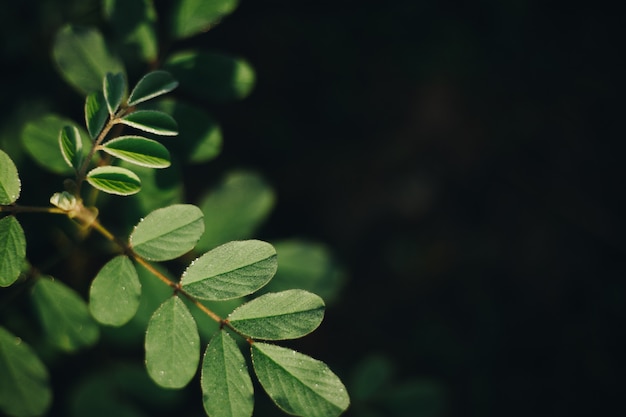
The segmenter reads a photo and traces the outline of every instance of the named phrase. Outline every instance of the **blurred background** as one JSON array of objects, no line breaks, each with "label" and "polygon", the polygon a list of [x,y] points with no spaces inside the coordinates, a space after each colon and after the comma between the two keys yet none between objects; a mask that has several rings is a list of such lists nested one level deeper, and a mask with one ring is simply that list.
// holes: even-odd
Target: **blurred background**
[{"label": "blurred background", "polygon": [[[550,4],[527,0],[474,2],[397,0],[392,2],[339,0],[333,1],[242,0],[238,9],[215,28],[187,43],[244,56],[256,70],[256,88],[246,100],[213,108],[224,134],[224,151],[211,165],[191,167],[184,174],[201,189],[208,179],[233,166],[258,170],[277,191],[277,207],[260,232],[265,239],[289,236],[314,239],[326,243],[348,274],[338,300],[329,306],[323,325],[296,346],[324,361],[345,381],[353,396],[349,416],[577,416],[626,411],[623,400],[625,294],[623,173],[621,136],[621,93],[623,15],[597,3]],[[4,83],[1,106],[4,119],[16,112],[14,98],[34,95],[49,82],[67,90],[49,62],[50,34],[62,23],[80,16],[80,6],[60,7],[53,1],[43,1],[37,15],[29,14],[28,2],[10,3],[0,19]]]}]

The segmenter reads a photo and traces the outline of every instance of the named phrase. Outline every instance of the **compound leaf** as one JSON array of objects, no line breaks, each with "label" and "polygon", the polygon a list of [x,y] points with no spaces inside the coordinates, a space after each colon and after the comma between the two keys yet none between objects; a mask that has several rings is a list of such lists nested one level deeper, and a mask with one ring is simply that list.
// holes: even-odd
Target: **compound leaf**
[{"label": "compound leaf", "polygon": [[98,90],[87,95],[84,108],[86,126],[92,139],[94,139],[98,136],[105,124],[109,116],[107,104],[103,93]]},{"label": "compound leaf", "polygon": [[134,106],[140,103],[170,92],[178,86],[178,81],[175,80],[169,72],[161,70],[157,70],[144,75],[135,86],[128,99],[128,106]]},{"label": "compound leaf", "polygon": [[19,197],[21,189],[21,184],[17,169],[11,158],[4,151],[0,150],[0,205],[8,205],[14,203]]},{"label": "compound leaf", "polygon": [[136,174],[129,170],[121,167],[111,166],[105,166],[101,167],[97,167],[88,172],[86,179],[93,187],[110,194],[123,195],[130,195],[139,192],[141,188],[141,184],[140,180]]},{"label": "compound leaf", "polygon": [[103,92],[109,114],[112,116],[118,109],[123,99],[126,89],[126,81],[124,75],[121,73],[111,74],[113,73],[107,73],[103,80]]},{"label": "compound leaf", "polygon": [[158,384],[167,388],[182,388],[193,378],[198,366],[200,354],[199,336],[196,324],[191,314],[183,302],[176,295],[167,300],[154,312],[147,327],[145,343],[146,365],[150,377]]},{"label": "compound leaf", "polygon": [[72,352],[95,343],[99,336],[99,327],[91,316],[86,303],[75,291],[64,284],[49,277],[42,276],[35,284],[32,291],[32,297],[46,335],[51,344],[60,349],[67,352]]},{"label": "compound leaf", "polygon": [[59,133],[59,144],[63,158],[68,165],[78,171],[83,161],[82,148],[82,141],[79,130],[74,126],[64,126]]},{"label": "compound leaf", "polygon": [[240,306],[231,313],[228,318],[232,326],[245,335],[254,339],[275,340],[281,340],[299,338],[315,330],[320,324],[323,319],[325,306],[323,301],[318,295],[302,290],[294,289],[276,293],[269,293],[261,296]]},{"label": "compound leaf", "polygon": [[137,165],[152,168],[164,168],[170,166],[170,153],[163,145],[156,141],[138,136],[121,136],[105,143],[101,148],[106,153]]},{"label": "compound leaf", "polygon": [[209,300],[225,300],[239,297],[250,294],[262,287],[273,277],[277,269],[276,251],[269,243],[257,240],[247,240],[229,242],[206,253],[191,263],[182,275],[181,284],[188,293],[200,299]]},{"label": "compound leaf", "polygon": [[259,381],[267,393],[277,406],[289,414],[311,417],[336,417],[348,408],[350,402],[348,394],[342,382],[328,367],[325,363],[290,349],[266,343],[256,342],[251,347],[253,366]]},{"label": "compound leaf", "polygon": [[252,383],[246,362],[238,346],[224,329],[215,333],[207,347],[203,360],[201,378],[201,385],[203,396],[204,409],[209,417],[248,417],[252,415],[254,401]]},{"label": "compound leaf", "polygon": [[238,0],[214,0],[209,2],[202,0],[182,0],[177,2],[172,14],[171,29],[172,36],[176,39],[186,38],[208,30],[219,22],[225,16],[233,12],[238,4]]},{"label": "compound leaf", "polygon": [[120,255],[107,262],[98,273],[92,282],[89,294],[89,309],[94,318],[102,324],[114,326],[121,326],[130,320],[135,314],[140,303],[141,285],[134,265],[127,256]]},{"label": "compound leaf", "polygon": [[18,279],[25,259],[26,251],[26,241],[23,229],[17,219],[13,216],[8,216],[0,219],[0,287],[5,287],[11,285]]},{"label": "compound leaf", "polygon": [[130,243],[135,252],[146,259],[156,261],[170,260],[179,257],[192,249],[204,231],[203,222],[203,215],[198,207],[188,204],[178,204],[155,210],[138,223],[130,236]]},{"label": "compound leaf", "polygon": [[138,110],[119,119],[119,122],[137,129],[158,135],[169,136],[176,136],[178,133],[178,126],[175,120],[169,115],[161,111],[149,110]]}]

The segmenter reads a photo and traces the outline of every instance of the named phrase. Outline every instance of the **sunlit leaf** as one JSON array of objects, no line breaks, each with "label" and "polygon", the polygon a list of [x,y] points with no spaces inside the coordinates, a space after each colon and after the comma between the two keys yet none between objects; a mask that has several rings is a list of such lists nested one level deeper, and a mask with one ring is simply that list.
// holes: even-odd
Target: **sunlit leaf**
[{"label": "sunlit leaf", "polygon": [[189,37],[208,30],[219,22],[225,16],[233,12],[236,8],[238,4],[238,0],[214,0],[210,1],[198,0],[182,0],[175,3],[174,9],[172,13],[171,33],[173,37],[178,39]]},{"label": "sunlit leaf", "polygon": [[145,62],[152,62],[157,59],[158,49],[158,42],[155,29],[157,17],[155,9],[152,0],[105,0],[103,3],[104,14],[120,41],[122,52],[126,58],[125,61],[141,59]]},{"label": "sunlit leaf", "polygon": [[253,293],[267,283],[275,274],[277,267],[276,252],[270,244],[259,240],[248,240],[246,241],[233,241],[220,246],[206,253],[191,263],[182,275],[181,284],[188,293],[200,299],[213,300],[225,300],[239,297]]},{"label": "sunlit leaf", "polygon": [[107,120],[109,115],[106,101],[103,93],[99,91],[96,91],[89,94],[86,98],[84,109],[86,125],[91,138],[95,139],[99,135]]},{"label": "sunlit leaf", "polygon": [[325,363],[290,349],[266,343],[257,342],[252,344],[251,349],[254,369],[259,381],[267,393],[277,406],[289,414],[311,417],[336,417],[346,410],[350,402],[348,394],[342,382],[328,367]]},{"label": "sunlit leaf", "polygon": [[0,150],[0,204],[7,205],[14,203],[19,197],[21,189],[21,184],[17,169],[11,158],[4,151]]},{"label": "sunlit leaf", "polygon": [[26,241],[23,229],[17,219],[13,216],[8,216],[0,219],[0,287],[5,287],[14,283],[19,277],[26,254]]},{"label": "sunlit leaf", "polygon": [[82,140],[80,136],[80,133],[76,127],[70,126],[65,126],[59,133],[59,146],[63,157],[66,163],[71,167],[77,170],[79,169],[83,161],[82,148]]},{"label": "sunlit leaf", "polygon": [[105,143],[101,148],[106,153],[137,165],[153,168],[164,168],[170,166],[170,155],[168,149],[156,141],[138,136],[121,136]]},{"label": "sunlit leaf", "polygon": [[126,81],[122,73],[113,74],[108,72],[103,80],[103,92],[109,114],[112,115],[117,111],[123,99],[126,89]]},{"label": "sunlit leaf", "polygon": [[133,106],[153,98],[170,92],[178,86],[178,81],[176,81],[168,71],[158,70],[149,73],[140,79],[128,98],[128,105]]},{"label": "sunlit leaf", "polygon": [[123,195],[130,195],[139,192],[141,187],[140,179],[131,171],[124,168],[113,166],[104,166],[95,168],[88,172],[86,179],[93,187],[110,194]]},{"label": "sunlit leaf", "polygon": [[178,126],[175,120],[169,115],[163,112],[151,110],[140,110],[129,114],[118,120],[119,122],[137,129],[163,136],[174,136],[178,134]]}]

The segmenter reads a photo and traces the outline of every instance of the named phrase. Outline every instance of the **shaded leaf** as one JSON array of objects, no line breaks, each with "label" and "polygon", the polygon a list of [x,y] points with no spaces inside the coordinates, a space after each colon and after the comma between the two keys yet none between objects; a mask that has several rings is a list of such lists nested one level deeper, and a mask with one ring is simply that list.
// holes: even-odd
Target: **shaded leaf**
[{"label": "shaded leaf", "polygon": [[86,98],[84,109],[86,125],[91,138],[95,139],[101,132],[109,116],[107,105],[103,93],[99,91],[96,91],[89,94]]},{"label": "shaded leaf", "polygon": [[171,28],[171,35],[176,39],[186,38],[208,30],[219,22],[225,16],[233,12],[236,8],[238,4],[238,0],[215,0],[211,1],[197,0],[182,0],[175,3],[172,13]]},{"label": "shaded leaf", "polygon": [[83,161],[82,148],[82,140],[80,136],[80,133],[76,127],[70,126],[64,126],[59,133],[59,144],[62,156],[68,165],[78,171]]},{"label": "shaded leaf", "polygon": [[18,279],[25,260],[26,252],[26,241],[23,229],[17,219],[13,216],[8,216],[0,219],[0,287],[6,287],[12,284]]},{"label": "shaded leaf", "polygon": [[88,172],[86,179],[93,187],[110,194],[123,195],[130,195],[139,192],[141,188],[141,183],[139,178],[131,171],[124,168],[113,166],[105,166],[95,168]]},{"label": "shaded leaf", "polygon": [[175,120],[169,115],[163,112],[152,110],[140,110],[129,114],[118,120],[118,122],[141,130],[159,135],[168,136],[176,136],[178,133],[178,126]]},{"label": "shaded leaf", "polygon": [[170,166],[170,155],[168,149],[156,141],[138,136],[121,136],[105,143],[101,148],[106,153],[137,165],[153,168],[164,168]]},{"label": "shaded leaf", "polygon": [[119,166],[130,168],[137,174],[141,181],[142,187],[141,193],[135,194],[131,198],[137,209],[140,216],[144,216],[156,209],[175,204],[183,203],[184,192],[181,171],[175,159],[172,165],[165,170],[161,169],[156,169],[138,166],[123,161]]},{"label": "shaded leaf", "polygon": [[176,81],[168,71],[158,70],[149,73],[142,77],[136,85],[128,98],[128,106],[134,106],[140,103],[170,92],[178,86],[178,81]]},{"label": "shaded leaf", "polygon": [[126,81],[124,75],[120,73],[113,74],[108,72],[103,80],[103,92],[109,114],[112,116],[118,109],[122,101],[126,91]]},{"label": "shaded leaf", "polygon": [[7,205],[14,203],[19,197],[21,189],[21,184],[17,169],[11,158],[4,151],[0,150],[0,204]]},{"label": "shaded leaf", "polygon": [[104,14],[120,41],[122,52],[125,58],[125,62],[139,58],[146,62],[152,62],[156,60],[158,52],[158,44],[155,28],[157,17],[152,0],[105,0],[103,3]]}]

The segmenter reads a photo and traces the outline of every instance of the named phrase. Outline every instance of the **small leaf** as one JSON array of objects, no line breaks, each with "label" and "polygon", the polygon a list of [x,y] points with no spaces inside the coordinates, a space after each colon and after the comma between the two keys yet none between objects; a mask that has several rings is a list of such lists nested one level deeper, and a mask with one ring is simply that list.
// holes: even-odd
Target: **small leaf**
[{"label": "small leaf", "polygon": [[17,417],[27,417],[43,415],[51,404],[52,396],[47,369],[31,347],[22,340],[0,326],[0,385],[0,409],[9,415]]},{"label": "small leaf", "polygon": [[315,330],[320,324],[323,319],[325,306],[323,300],[315,294],[301,290],[294,289],[276,293],[269,293],[261,296],[235,309],[228,317],[229,321],[234,328],[250,338],[269,340],[281,340],[299,338]]},{"label": "small leaf", "polygon": [[129,96],[128,103],[129,106],[134,106],[140,103],[170,92],[178,86],[178,81],[175,80],[169,72],[161,70],[153,71],[141,78]]},{"label": "small leaf", "polygon": [[99,91],[96,91],[89,94],[86,98],[84,111],[86,124],[89,133],[92,139],[95,139],[101,132],[109,116],[106,102],[103,93]]},{"label": "small leaf", "polygon": [[21,189],[21,184],[17,169],[11,158],[4,151],[0,150],[0,205],[6,205],[13,204],[19,197]]},{"label": "small leaf", "polygon": [[25,260],[26,252],[26,241],[23,229],[17,219],[13,216],[8,216],[0,219],[0,287],[6,287],[12,284],[18,279]]},{"label": "small leaf", "polygon": [[162,261],[174,259],[190,251],[194,247],[204,230],[203,223],[203,214],[197,207],[189,204],[179,204],[155,210],[138,223],[129,238],[130,244],[134,251],[145,259],[156,261]]},{"label": "small leaf", "polygon": [[200,354],[199,336],[196,324],[191,314],[183,302],[177,296],[173,296],[162,304],[155,312],[151,318],[147,328],[145,341],[146,365],[150,377],[158,384],[167,388],[182,388],[193,378],[198,366]]},{"label": "small leaf", "polygon": [[129,114],[118,120],[118,122],[135,128],[141,130],[159,135],[168,136],[176,136],[178,133],[178,126],[175,120],[167,114],[159,111],[151,110],[140,110]]},{"label": "small leaf", "polygon": [[134,194],[140,191],[141,185],[140,179],[131,171],[124,168],[113,166],[105,166],[92,169],[87,175],[87,180],[93,187],[110,194],[123,195],[129,195]]},{"label": "small leaf", "polygon": [[59,144],[63,158],[68,165],[78,171],[83,161],[82,146],[82,141],[79,130],[74,126],[64,126],[59,133]]},{"label": "small leaf", "polygon": [[107,73],[103,80],[103,92],[109,114],[112,116],[118,109],[123,99],[126,89],[126,82],[123,74],[121,73],[111,74],[113,73]]},{"label": "small leaf", "polygon": [[141,285],[135,267],[127,256],[117,256],[106,263],[93,280],[90,288],[89,299],[89,310],[96,320],[105,325],[120,326],[129,321],[135,314],[140,303]]},{"label": "small leaf", "polygon": [[202,368],[201,381],[204,409],[209,417],[251,417],[254,403],[252,383],[246,362],[238,346],[226,331],[222,330],[217,332],[208,345],[204,356]]},{"label": "small leaf", "polygon": [[251,348],[254,370],[262,386],[277,406],[289,414],[311,417],[331,417],[338,416],[348,408],[350,402],[348,394],[341,380],[322,362],[293,350],[265,343],[258,342],[252,344]]},{"label": "small leaf", "polygon": [[91,316],[86,303],[75,291],[64,284],[49,277],[42,277],[36,281],[32,291],[32,298],[48,340],[55,346],[63,351],[70,352],[92,345],[99,339],[99,328]]},{"label": "small leaf", "polygon": [[277,268],[276,252],[270,244],[262,241],[253,240],[233,241],[220,246],[206,253],[191,263],[182,275],[181,284],[188,293],[200,299],[209,300],[225,300],[239,297],[250,294],[262,287],[274,276]]},{"label": "small leaf", "polygon": [[167,149],[162,145],[156,141],[138,136],[121,136],[105,143],[101,148],[106,153],[137,165],[152,168],[164,168],[170,166],[170,155]]},{"label": "small leaf", "polygon": [[209,2],[202,0],[181,0],[175,4],[172,16],[171,34],[176,39],[186,38],[208,30],[219,22],[225,16],[233,12],[236,8],[238,4],[238,0],[214,0]]}]

